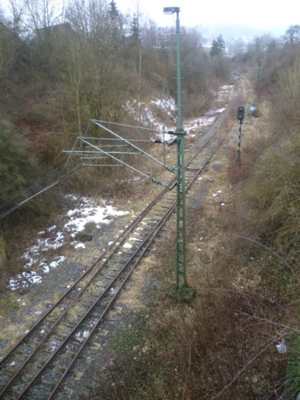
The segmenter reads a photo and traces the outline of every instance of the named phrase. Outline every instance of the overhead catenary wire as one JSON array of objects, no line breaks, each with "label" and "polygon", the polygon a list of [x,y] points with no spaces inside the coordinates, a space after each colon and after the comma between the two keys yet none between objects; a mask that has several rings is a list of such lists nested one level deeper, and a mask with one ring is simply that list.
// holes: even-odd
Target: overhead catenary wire
[{"label": "overhead catenary wire", "polygon": [[141,130],[145,130],[150,131],[157,132],[157,129],[146,127],[130,125],[106,121],[93,119],[95,120],[91,120],[93,121],[97,121],[95,122],[110,124],[119,126],[132,128]]},{"label": "overhead catenary wire", "polygon": [[[80,164],[65,174],[61,176],[55,181],[36,193],[22,201],[0,215],[0,219],[4,218],[14,211],[21,207],[23,205],[37,196],[48,190],[67,179],[71,176],[80,168],[86,167],[84,165]],[[32,185],[26,188],[19,192],[2,204],[0,205],[0,209],[4,208],[14,200],[29,191],[36,187],[43,182],[48,178],[58,173],[62,173],[67,167],[70,161],[70,154],[63,166],[52,171],[48,174]],[[86,135],[89,129],[91,123],[90,121],[84,133]],[[78,141],[78,137],[73,146],[72,150],[73,152]]]},{"label": "overhead catenary wire", "polygon": [[[121,137],[107,128],[101,125],[100,122],[104,122],[110,124],[142,130],[157,132],[157,129],[146,127],[127,125],[112,122],[97,120],[90,120],[88,125],[82,137],[77,137],[75,142],[71,151],[63,151],[69,155],[69,156],[62,168],[55,169],[32,185],[20,191],[11,197],[6,201],[0,205],[0,209],[2,209],[11,203],[19,197],[29,192],[38,187],[41,183],[57,174],[62,173],[66,168],[69,163],[71,155],[77,153],[75,150],[78,141],[86,141],[83,139],[104,140],[113,140],[125,142],[122,146],[126,147],[130,146],[137,150],[137,153],[129,152],[126,154],[144,154],[153,159],[154,158],[130,142],[150,142],[146,140],[134,139],[128,140]],[[80,168],[95,166],[91,164],[80,164],[63,175],[50,184],[12,207],[1,214],[0,215],[1,220],[34,198],[55,186],[61,182],[67,179],[75,173]],[[120,163],[121,164],[103,165],[101,167],[110,166],[126,166],[135,171],[141,173],[141,172],[123,162],[111,155],[112,154],[123,154],[121,153],[112,151],[107,153],[102,150],[101,152],[106,156],[102,157],[95,157],[91,154],[96,151],[85,151],[77,152],[87,156],[80,159],[92,159],[111,158]],[[108,131],[109,132],[114,134],[118,138],[90,138],[86,136],[90,128],[91,123],[93,123]],[[154,183],[163,185],[160,181],[145,174],[142,174],[144,177],[148,178]],[[166,166],[155,159],[154,160],[171,172],[175,172],[173,168]],[[85,143],[91,148],[96,148],[99,152],[99,148],[87,142]],[[113,147],[121,147],[118,145],[114,145]],[[103,147],[112,147],[109,145]]]},{"label": "overhead catenary wire", "polygon": [[[40,185],[41,183],[50,178],[56,174],[63,171],[64,170],[64,166],[63,168],[58,168],[50,172],[30,186],[23,189],[19,191],[14,195],[11,197],[6,201],[4,203],[0,204],[0,209],[4,208],[6,206],[17,198],[29,192]],[[7,191],[12,189],[11,188],[6,191],[4,192],[9,192]]]},{"label": "overhead catenary wire", "polygon": [[[100,148],[85,141],[84,138],[81,138],[81,139],[83,143],[87,143],[89,144],[99,151],[100,153],[110,157],[111,159],[132,170],[136,172],[146,178],[151,180],[153,183],[162,185],[163,187],[168,188],[167,186],[166,186],[161,182],[157,179],[153,178],[148,175],[128,164],[123,161],[120,160],[109,153],[106,152]],[[144,152],[142,151],[139,153],[141,154]]]},{"label": "overhead catenary wire", "polygon": [[54,182],[49,185],[33,195],[27,198],[13,207],[1,214],[0,215],[0,219],[2,219],[9,215],[11,213],[16,210],[29,201],[46,191],[51,188],[67,179],[76,172],[79,168],[83,168],[85,166],[81,165],[78,165],[70,171],[66,173],[66,174],[62,176]]},{"label": "overhead catenary wire", "polygon": [[[92,119],[91,118],[91,122],[98,126],[102,129],[106,130],[107,132],[111,134],[115,137],[130,145],[130,146],[149,158],[153,161],[159,164],[163,167],[170,172],[175,173],[174,169],[173,167],[169,167],[164,164],[157,159],[153,157],[149,154],[132,143],[126,139],[123,138],[116,133],[104,126],[100,124],[98,120]],[[87,139],[82,137],[83,138],[78,138],[80,139],[89,145],[91,145],[91,143],[85,141],[84,139]],[[102,152],[104,152],[99,149],[99,148],[97,149],[101,151]]]}]

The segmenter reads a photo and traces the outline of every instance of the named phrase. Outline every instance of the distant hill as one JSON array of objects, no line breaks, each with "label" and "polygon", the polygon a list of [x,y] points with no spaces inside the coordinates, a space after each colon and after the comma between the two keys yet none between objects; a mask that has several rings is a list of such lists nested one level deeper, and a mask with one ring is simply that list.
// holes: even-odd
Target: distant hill
[{"label": "distant hill", "polygon": [[249,43],[253,42],[255,38],[268,34],[276,38],[278,38],[284,34],[288,27],[268,27],[256,28],[240,24],[203,24],[197,26],[197,29],[201,31],[203,39],[203,44],[209,46],[213,39],[217,37],[221,34],[224,40],[226,45],[227,51],[231,49],[235,44],[242,44],[246,45]]},{"label": "distant hill", "polygon": [[275,37],[279,37],[283,35],[288,28],[288,26],[272,27],[265,26],[260,28],[256,27],[252,27],[240,24],[203,24],[196,27],[201,30],[204,36],[217,36],[221,33],[225,40],[227,39],[232,39],[236,37],[240,37],[244,36],[249,37],[254,37],[261,36],[265,34],[270,34]]}]

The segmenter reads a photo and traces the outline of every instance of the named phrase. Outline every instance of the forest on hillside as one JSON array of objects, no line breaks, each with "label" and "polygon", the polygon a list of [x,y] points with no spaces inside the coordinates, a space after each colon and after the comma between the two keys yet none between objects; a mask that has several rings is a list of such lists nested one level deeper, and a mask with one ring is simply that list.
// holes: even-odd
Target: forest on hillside
[{"label": "forest on hillside", "polygon": [[[1,90],[0,105],[0,149],[2,160],[0,175],[1,180],[0,203],[11,202],[10,206],[23,200],[46,185],[47,181],[39,184],[39,180],[63,166],[66,160],[63,150],[71,149],[77,137],[84,133],[91,118],[130,124],[140,122],[138,108],[142,101],[152,98],[176,97],[176,37],[175,28],[158,27],[153,21],[142,19],[138,11],[133,15],[122,15],[118,10],[116,1],[75,0],[69,3],[68,7],[59,9],[54,1],[25,0],[19,7],[12,1],[10,16],[0,15],[0,86]],[[207,109],[213,96],[213,90],[230,78],[230,61],[220,55],[213,57],[203,50],[199,31],[182,27],[181,32],[184,118],[189,117]],[[34,201],[17,211],[26,219],[28,215],[45,213],[49,206],[43,208],[38,202]],[[78,190],[88,183],[78,175],[78,180],[72,184]],[[91,171],[89,189],[99,184]],[[33,184],[37,185],[32,191],[28,190]],[[133,121],[132,109],[137,112]]]}]

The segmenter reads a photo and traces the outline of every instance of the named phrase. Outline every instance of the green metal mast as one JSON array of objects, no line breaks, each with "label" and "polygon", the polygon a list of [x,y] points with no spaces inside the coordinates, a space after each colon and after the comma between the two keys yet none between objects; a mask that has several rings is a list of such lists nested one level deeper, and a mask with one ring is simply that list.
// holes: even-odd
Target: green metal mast
[{"label": "green metal mast", "polygon": [[176,272],[176,288],[185,287],[187,286],[186,270],[186,216],[185,187],[185,169],[184,146],[184,138],[186,134],[182,127],[181,102],[181,67],[180,44],[180,33],[179,8],[176,12],[177,16],[176,21],[176,36],[177,58],[177,79],[178,113],[177,130],[174,132],[177,137],[177,249]]},{"label": "green metal mast", "polygon": [[165,13],[176,13],[176,40],[177,62],[177,105],[178,109],[177,124],[177,128],[174,133],[177,137],[176,143],[177,145],[177,203],[177,235],[176,239],[177,243],[176,245],[177,249],[176,254],[176,289],[187,287],[186,268],[186,212],[185,189],[185,169],[184,146],[184,138],[186,134],[182,127],[181,102],[181,67],[180,44],[180,24],[179,17],[180,7],[168,7],[163,9]]}]

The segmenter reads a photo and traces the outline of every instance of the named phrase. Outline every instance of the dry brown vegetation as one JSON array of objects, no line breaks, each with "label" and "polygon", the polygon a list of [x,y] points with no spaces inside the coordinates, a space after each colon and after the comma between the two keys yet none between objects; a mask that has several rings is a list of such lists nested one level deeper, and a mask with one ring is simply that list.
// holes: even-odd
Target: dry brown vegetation
[{"label": "dry brown vegetation", "polygon": [[[300,390],[299,383],[299,270],[299,143],[299,121],[296,117],[286,121],[285,130],[278,132],[276,128],[285,112],[280,107],[286,107],[275,87],[274,95],[259,104],[260,118],[255,118],[247,115],[243,129],[241,163],[236,162],[236,135],[227,146],[221,159],[211,164],[209,171],[202,178],[208,182],[208,190],[197,195],[188,204],[188,279],[192,287],[197,288],[197,298],[188,304],[175,304],[167,295],[172,284],[174,264],[174,228],[170,227],[160,242],[156,254],[156,268],[151,261],[152,272],[145,275],[145,282],[151,274],[162,281],[155,302],[152,295],[146,305],[147,311],[133,302],[133,308],[141,310],[134,329],[125,330],[116,341],[116,353],[107,370],[95,378],[93,388],[85,398],[114,399],[259,399],[263,400],[285,398],[289,400],[295,399]],[[212,199],[212,192],[221,189],[225,207],[220,207],[220,198]],[[288,351],[281,355],[276,346],[285,341]],[[287,78],[283,77],[278,80],[280,88]],[[245,105],[252,104],[252,95]]]}]

